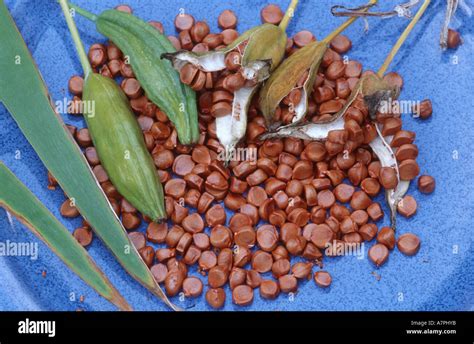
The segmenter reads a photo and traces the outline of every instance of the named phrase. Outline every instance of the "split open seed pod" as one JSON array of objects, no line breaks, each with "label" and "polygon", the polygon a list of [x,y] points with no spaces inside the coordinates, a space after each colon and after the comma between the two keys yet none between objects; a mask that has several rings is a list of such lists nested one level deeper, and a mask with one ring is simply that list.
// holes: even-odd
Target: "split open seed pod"
[{"label": "split open seed pod", "polygon": [[280,125],[280,121],[274,117],[276,110],[284,98],[288,97],[291,92],[298,92],[298,97],[299,102],[296,104],[290,104],[294,113],[293,123],[300,122],[304,117],[307,111],[308,105],[308,101],[320,64],[328,47],[325,41],[320,42],[313,42],[300,49],[284,61],[276,70],[262,88],[260,95],[260,107],[267,123],[267,127],[270,131],[276,128]]},{"label": "split open seed pod", "polygon": [[[358,18],[350,18],[338,27],[321,41],[311,43],[298,50],[284,61],[275,71],[265,83],[260,92],[260,107],[266,121],[267,127],[269,131],[273,131],[280,126],[281,120],[276,117],[277,109],[284,100],[287,100],[286,104],[289,104],[289,110],[294,114],[290,124],[295,124],[301,122],[304,118],[308,109],[309,100],[320,65],[329,47],[330,42],[338,35],[350,26]],[[363,13],[376,4],[378,0],[372,0],[366,5],[362,7]]]},{"label": "split open seed pod", "polygon": [[400,91],[399,88],[388,83],[376,74],[365,74],[355,86],[343,108],[333,116],[330,120],[313,123],[296,123],[280,127],[275,132],[269,132],[261,136],[262,139],[292,137],[308,140],[312,140],[323,141],[327,139],[330,131],[344,129],[344,116],[348,109],[358,98],[362,99],[367,106],[370,119],[374,120],[377,112],[383,101],[387,101],[397,99]]},{"label": "split open seed pod", "polygon": [[269,77],[271,72],[280,64],[284,56],[287,39],[286,28],[288,21],[296,6],[298,1],[293,0],[288,9],[284,19],[279,26],[267,23],[248,30],[227,47],[219,50],[203,53],[197,53],[186,51],[180,51],[175,53],[163,54],[162,57],[169,59],[180,73],[181,81],[188,84],[196,90],[204,87],[206,77],[208,73],[226,70],[236,72],[227,77],[229,82],[223,87],[232,93],[233,99],[231,104],[222,103],[220,107],[213,114],[216,118],[216,132],[218,138],[225,150],[225,161],[229,160],[238,142],[245,136],[247,123],[247,113],[251,100],[261,83]]}]

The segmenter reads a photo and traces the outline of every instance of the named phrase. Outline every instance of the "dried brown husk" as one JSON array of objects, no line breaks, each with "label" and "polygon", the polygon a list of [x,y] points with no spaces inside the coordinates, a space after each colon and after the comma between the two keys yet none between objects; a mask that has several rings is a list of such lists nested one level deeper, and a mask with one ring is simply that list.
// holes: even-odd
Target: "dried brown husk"
[{"label": "dried brown husk", "polygon": [[274,114],[281,101],[296,87],[298,82],[308,73],[308,75],[302,87],[302,97],[299,104],[293,104],[295,113],[294,122],[298,122],[305,116],[308,106],[308,99],[312,89],[320,65],[328,46],[324,40],[320,42],[313,42],[298,50],[283,62],[272,74],[261,90],[260,95],[260,107],[266,121],[268,129],[271,131],[278,127],[281,123],[275,120]]}]

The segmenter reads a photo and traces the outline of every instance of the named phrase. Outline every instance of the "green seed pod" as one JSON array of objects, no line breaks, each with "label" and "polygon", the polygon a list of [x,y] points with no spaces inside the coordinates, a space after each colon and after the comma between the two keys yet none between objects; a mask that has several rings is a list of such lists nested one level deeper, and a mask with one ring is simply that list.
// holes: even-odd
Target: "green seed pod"
[{"label": "green seed pod", "polygon": [[97,30],[116,44],[126,55],[137,79],[145,91],[148,98],[164,111],[177,130],[179,141],[183,144],[192,144],[197,142],[199,138],[199,127],[195,92],[188,86],[181,83],[179,75],[173,68],[169,61],[161,59],[160,56],[165,53],[171,53],[177,51],[167,37],[147,23],[131,14],[115,10],[107,10],[97,16],[75,6],[72,6],[78,13],[95,22]]},{"label": "green seed pod", "polygon": [[146,147],[141,130],[129,105],[128,99],[118,85],[111,79],[95,73],[90,73],[84,82],[83,101],[92,105],[93,111],[84,113],[89,131],[100,160],[110,179],[121,195],[142,213],[155,221],[166,218],[163,189],[152,159]]}]

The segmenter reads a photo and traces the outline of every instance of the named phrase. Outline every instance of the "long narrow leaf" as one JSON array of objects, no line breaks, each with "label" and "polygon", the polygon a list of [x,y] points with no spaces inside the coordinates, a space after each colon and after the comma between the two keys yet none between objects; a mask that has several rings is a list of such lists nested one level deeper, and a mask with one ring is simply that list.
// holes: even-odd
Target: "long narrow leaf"
[{"label": "long narrow leaf", "polygon": [[131,310],[131,308],[119,292],[114,287],[103,273],[96,265],[85,249],[76,240],[71,234],[16,177],[1,161],[0,164],[0,207],[4,208],[14,215],[38,237],[73,271],[102,296],[122,310]]},{"label": "long narrow leaf", "polygon": [[128,238],[127,234],[98,183],[79,148],[60,117],[53,108],[46,87],[22,37],[2,0],[0,2],[0,98],[46,167],[57,180],[64,191],[74,202],[81,214],[90,224],[96,233],[105,243],[128,273],[156,295],[166,302],[171,308],[175,309],[154,279],[150,271],[133,245]]}]

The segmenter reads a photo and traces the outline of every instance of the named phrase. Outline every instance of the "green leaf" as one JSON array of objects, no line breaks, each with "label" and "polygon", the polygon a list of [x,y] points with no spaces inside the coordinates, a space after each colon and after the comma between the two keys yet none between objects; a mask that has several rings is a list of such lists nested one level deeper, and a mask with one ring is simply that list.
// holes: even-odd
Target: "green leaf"
[{"label": "green leaf", "polygon": [[0,98],[46,167],[56,179],[69,198],[73,199],[77,208],[128,273],[156,295],[166,302],[171,308],[176,309],[166,297],[136,249],[130,241],[123,227],[87,163],[85,158],[58,114],[54,111],[46,87],[38,70],[19,32],[4,3],[0,0],[0,40],[1,44],[0,55]]},{"label": "green leaf", "polygon": [[97,266],[87,252],[77,241],[71,234],[16,177],[1,161],[0,164],[0,197],[0,207],[4,208],[14,215],[38,237],[73,271],[102,296],[122,310],[132,310],[126,301]]}]

